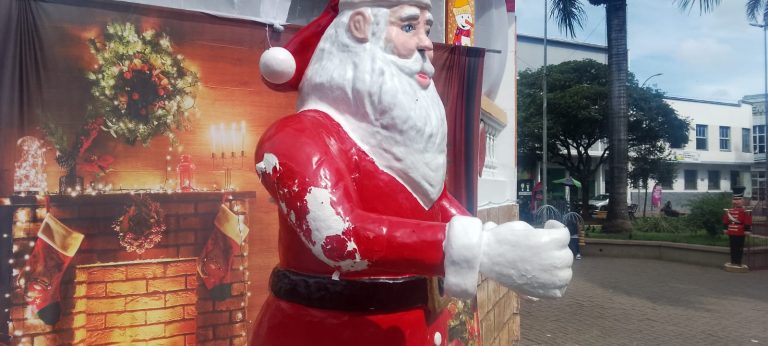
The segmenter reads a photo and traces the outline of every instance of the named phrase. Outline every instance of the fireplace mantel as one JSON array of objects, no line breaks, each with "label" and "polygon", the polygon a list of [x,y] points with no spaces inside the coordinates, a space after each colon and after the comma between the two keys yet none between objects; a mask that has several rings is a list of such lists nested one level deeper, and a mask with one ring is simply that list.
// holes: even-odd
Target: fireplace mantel
[{"label": "fireplace mantel", "polygon": [[[243,255],[247,250],[247,239],[234,261],[232,269],[232,297],[222,301],[213,301],[198,275],[195,263],[211,233],[215,231],[213,221],[222,202],[238,204],[238,210],[247,211],[249,202],[256,197],[255,191],[232,192],[144,193],[160,205],[165,214],[166,231],[162,241],[142,254],[129,253],[120,245],[112,224],[130,202],[132,193],[111,193],[79,196],[55,195],[43,198],[33,196],[0,198],[0,343],[31,345],[92,344],[98,340],[138,344],[245,344],[247,292],[246,261]],[[30,253],[42,220],[47,211],[71,229],[84,234],[84,239],[63,276],[61,292],[62,318],[55,326],[47,326],[34,315],[24,301],[13,272],[23,270],[26,254]]]}]

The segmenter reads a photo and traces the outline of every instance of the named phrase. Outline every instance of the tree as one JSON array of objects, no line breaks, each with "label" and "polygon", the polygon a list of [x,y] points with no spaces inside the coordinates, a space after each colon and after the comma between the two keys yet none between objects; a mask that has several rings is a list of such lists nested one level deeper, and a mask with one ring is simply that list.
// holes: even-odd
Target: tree
[{"label": "tree", "polygon": [[[609,70],[607,65],[589,59],[580,61],[570,61],[548,67],[548,137],[553,145],[548,145],[548,158],[565,168],[571,175],[582,183],[581,192],[582,212],[586,212],[589,197],[590,181],[606,161],[610,145],[595,156],[589,150],[608,138],[608,103],[609,95],[608,78]],[[654,148],[662,152],[667,149],[667,144],[678,145],[687,142],[689,125],[687,120],[679,118],[677,114],[663,99],[663,93],[657,89],[639,87],[634,77],[630,75],[629,124],[632,134],[628,138],[629,148]],[[531,162],[539,158],[542,152],[542,86],[540,81],[544,72],[542,68],[535,71],[527,70],[519,73],[518,90],[518,145],[521,153],[521,162]]]},{"label": "tree", "polygon": [[[609,117],[609,143],[613,150],[610,156],[609,172],[611,185],[609,189],[612,195],[609,205],[608,217],[609,221],[605,226],[605,230],[617,232],[627,232],[631,229],[626,208],[627,190],[625,182],[627,181],[628,141],[627,127],[628,123],[627,96],[628,68],[627,51],[626,0],[587,0],[592,5],[605,5],[606,17],[610,90],[610,96],[608,105]],[[555,17],[561,30],[574,38],[576,27],[582,28],[582,22],[585,15],[582,0],[552,0],[550,16]],[[698,1],[701,13],[710,11],[719,4],[721,0],[675,0],[681,9],[692,8]],[[761,8],[768,10],[765,5],[765,0],[747,0],[748,13],[755,13]],[[753,12],[749,12],[750,4],[755,8]]]},{"label": "tree", "polygon": [[[611,150],[609,166],[609,176],[611,197],[608,209],[608,221],[604,228],[608,231],[629,233],[631,226],[628,217],[626,201],[627,195],[628,134],[627,127],[628,123],[627,96],[628,69],[627,47],[626,0],[588,0],[591,5],[606,5],[606,21],[607,29],[609,82],[608,119],[609,146]],[[574,37],[576,25],[581,28],[585,13],[580,0],[552,0],[552,8],[550,15],[557,18],[559,28]]]},{"label": "tree", "polygon": [[670,156],[668,150],[662,150],[649,146],[641,146],[632,150],[632,152],[629,156],[630,168],[628,175],[631,187],[638,189],[638,201],[640,198],[640,188],[644,189],[643,206],[643,216],[646,216],[649,182],[652,179],[658,183],[663,184],[671,184],[674,180],[677,170],[677,164],[670,160]]},{"label": "tree", "polygon": [[[636,81],[631,78],[629,93],[629,140],[630,146],[628,178],[632,187],[645,189],[645,197],[643,201],[647,201],[648,185],[650,178],[663,183],[672,182],[676,170],[675,165],[669,160],[670,154],[669,147],[680,147],[688,141],[689,121],[679,118],[674,110],[666,102],[660,103],[656,101],[665,97],[662,91],[649,87],[638,87]],[[659,133],[667,142],[658,141]],[[643,216],[645,216],[647,206],[644,202],[643,209]]]}]

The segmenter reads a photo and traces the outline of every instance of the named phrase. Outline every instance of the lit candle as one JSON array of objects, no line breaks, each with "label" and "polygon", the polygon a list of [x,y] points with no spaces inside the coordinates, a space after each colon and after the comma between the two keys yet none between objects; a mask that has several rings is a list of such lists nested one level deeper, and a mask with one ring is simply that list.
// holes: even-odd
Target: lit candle
[{"label": "lit candle", "polygon": [[216,151],[217,142],[215,125],[212,125],[210,129],[211,138],[212,144],[212,153],[215,153]]},{"label": "lit candle", "polygon": [[237,137],[236,139],[237,134],[236,127],[237,127],[236,123],[232,123],[231,126],[231,152],[234,153],[236,149],[236,143]]},{"label": "lit candle", "polygon": [[219,128],[219,136],[221,140],[220,139],[219,146],[221,148],[219,148],[222,153],[224,153],[226,149],[225,146],[226,138],[225,131],[225,127],[223,123],[220,123]]},{"label": "lit candle", "polygon": [[241,121],[241,142],[241,152],[245,151],[244,150],[245,132],[245,121]]}]

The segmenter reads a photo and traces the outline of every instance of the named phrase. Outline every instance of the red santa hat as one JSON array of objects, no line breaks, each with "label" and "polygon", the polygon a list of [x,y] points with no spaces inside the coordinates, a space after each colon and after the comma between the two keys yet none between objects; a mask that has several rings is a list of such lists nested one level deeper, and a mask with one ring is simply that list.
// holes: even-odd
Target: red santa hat
[{"label": "red santa hat", "polygon": [[431,9],[431,0],[330,0],[329,4],[317,18],[300,30],[282,47],[273,47],[264,52],[260,58],[259,67],[264,81],[270,88],[280,91],[288,91],[297,90],[312,56],[322,36],[341,10],[346,10],[364,7],[392,7],[404,4],[410,4]]}]

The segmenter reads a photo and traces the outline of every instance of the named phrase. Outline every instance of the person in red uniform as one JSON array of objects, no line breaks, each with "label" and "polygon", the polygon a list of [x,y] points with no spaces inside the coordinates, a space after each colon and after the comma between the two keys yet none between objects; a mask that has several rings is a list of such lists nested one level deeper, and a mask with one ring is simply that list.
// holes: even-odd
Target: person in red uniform
[{"label": "person in red uniform", "polygon": [[723,221],[727,228],[725,232],[729,236],[730,248],[731,265],[741,267],[746,267],[742,264],[743,250],[746,232],[751,231],[752,219],[750,212],[745,209],[743,205],[743,197],[744,187],[733,187],[732,208],[726,210],[723,216]]},{"label": "person in red uniform", "polygon": [[446,113],[432,82],[432,44],[427,36],[432,24],[429,0],[332,0],[321,16],[297,33],[283,48],[271,48],[261,58],[260,69],[269,86],[279,90],[299,89],[298,112],[280,119],[263,134],[254,153],[261,182],[277,204],[279,223],[279,261],[270,278],[270,293],[255,322],[251,345],[444,345],[447,341],[449,310],[431,303],[430,291],[436,277],[444,278],[444,295],[464,299],[475,295],[480,273],[526,295],[541,297],[560,297],[571,278],[572,255],[568,249],[569,233],[563,225],[553,221],[538,230],[523,222],[485,225],[470,214],[445,190],[446,158]]}]

